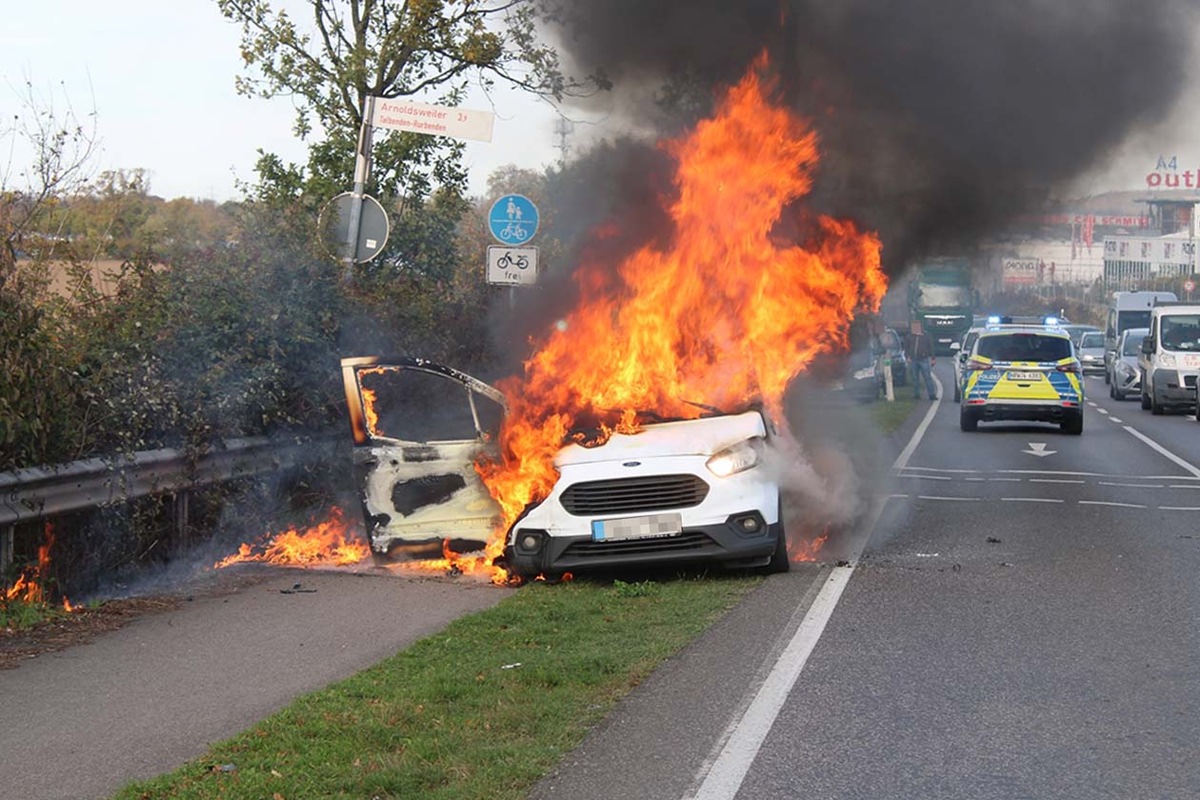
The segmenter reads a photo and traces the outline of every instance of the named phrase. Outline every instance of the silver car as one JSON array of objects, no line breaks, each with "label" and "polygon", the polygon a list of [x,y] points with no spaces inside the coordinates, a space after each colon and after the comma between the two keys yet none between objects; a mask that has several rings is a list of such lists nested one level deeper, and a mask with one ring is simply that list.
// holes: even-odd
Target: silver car
[{"label": "silver car", "polygon": [[1081,334],[1076,344],[1077,355],[1085,375],[1104,375],[1106,370],[1104,355],[1104,334],[1100,331],[1088,331]]},{"label": "silver car", "polygon": [[1108,374],[1108,380],[1110,387],[1110,397],[1117,400],[1124,400],[1130,396],[1140,396],[1140,373],[1137,363],[1143,340],[1149,333],[1149,328],[1131,328],[1125,330],[1118,339],[1115,358],[1113,358]]},{"label": "silver car", "polygon": [[984,327],[972,327],[964,335],[961,341],[952,345],[953,353],[954,380],[953,399],[956,403],[961,401],[961,387],[965,365],[968,361],[975,342]]}]

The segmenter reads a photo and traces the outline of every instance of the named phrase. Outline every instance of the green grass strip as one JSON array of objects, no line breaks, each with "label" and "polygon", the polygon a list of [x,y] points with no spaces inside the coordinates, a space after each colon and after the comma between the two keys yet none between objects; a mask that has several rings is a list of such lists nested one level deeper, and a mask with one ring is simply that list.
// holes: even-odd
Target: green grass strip
[{"label": "green grass strip", "polygon": [[582,740],[587,731],[661,663],[688,643],[761,581],[753,577],[708,577],[637,583],[577,581],[555,585],[528,584],[491,609],[455,621],[444,632],[425,639],[362,673],[296,700],[292,705],[234,738],[215,745],[206,756],[162,777],[125,786],[117,798],[266,798],[274,800],[309,800],[313,798],[421,798],[448,800],[520,798]]},{"label": "green grass strip", "polygon": [[880,400],[874,403],[871,408],[871,413],[876,426],[881,431],[886,434],[895,431],[904,423],[917,405],[917,401],[910,398],[897,396],[893,403]]}]

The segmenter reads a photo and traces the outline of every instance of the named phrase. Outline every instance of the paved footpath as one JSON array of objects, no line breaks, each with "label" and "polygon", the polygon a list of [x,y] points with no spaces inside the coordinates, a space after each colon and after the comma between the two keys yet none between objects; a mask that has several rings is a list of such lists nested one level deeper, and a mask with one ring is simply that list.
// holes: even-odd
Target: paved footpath
[{"label": "paved footpath", "polygon": [[[0,674],[0,798],[84,800],[107,797],[130,780],[154,777],[203,754],[208,744],[234,735],[286,705],[297,696],[353,674],[438,631],[457,617],[490,607],[508,595],[508,591],[466,580],[414,579],[386,575],[281,570],[227,595],[197,597],[177,610],[148,615],[86,644],[39,656]],[[306,591],[288,593],[298,581]]]}]

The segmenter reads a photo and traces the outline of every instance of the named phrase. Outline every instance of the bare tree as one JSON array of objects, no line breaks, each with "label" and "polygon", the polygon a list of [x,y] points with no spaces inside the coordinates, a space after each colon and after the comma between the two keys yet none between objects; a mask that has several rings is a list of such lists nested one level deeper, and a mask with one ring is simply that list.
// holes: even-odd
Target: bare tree
[{"label": "bare tree", "polygon": [[14,90],[19,100],[19,110],[0,130],[0,146],[7,152],[0,171],[0,290],[15,274],[17,255],[32,237],[44,238],[55,231],[38,230],[37,226],[49,218],[48,213],[54,204],[81,191],[91,179],[92,159],[98,146],[95,110],[80,117],[67,100],[65,109],[56,109],[52,97],[38,92],[28,78],[22,87]]}]

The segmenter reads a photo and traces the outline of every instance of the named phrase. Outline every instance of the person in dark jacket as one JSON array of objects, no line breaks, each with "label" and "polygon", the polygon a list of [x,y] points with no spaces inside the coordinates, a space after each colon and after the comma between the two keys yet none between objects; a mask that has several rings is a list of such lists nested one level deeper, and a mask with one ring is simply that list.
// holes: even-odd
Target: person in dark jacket
[{"label": "person in dark jacket", "polygon": [[936,399],[936,390],[932,379],[931,368],[936,362],[930,337],[924,333],[920,321],[914,321],[911,325],[911,332],[906,342],[906,352],[912,377],[913,395],[914,399],[919,399],[921,386],[924,382],[927,396],[930,400]]}]

